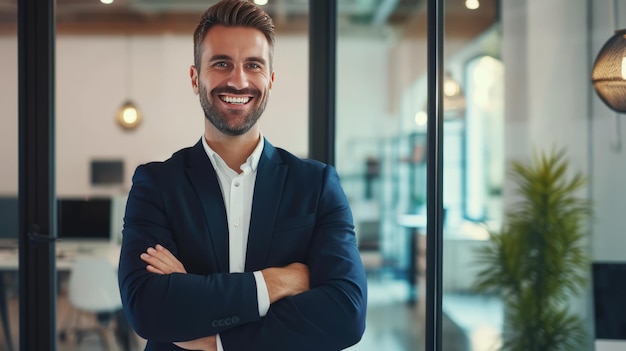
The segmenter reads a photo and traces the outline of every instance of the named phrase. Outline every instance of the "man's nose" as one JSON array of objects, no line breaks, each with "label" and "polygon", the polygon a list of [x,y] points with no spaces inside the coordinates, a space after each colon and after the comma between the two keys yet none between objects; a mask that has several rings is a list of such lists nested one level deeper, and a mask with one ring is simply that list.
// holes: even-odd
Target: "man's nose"
[{"label": "man's nose", "polygon": [[249,84],[248,81],[246,73],[243,67],[237,67],[232,70],[228,81],[228,85],[238,90],[240,90],[248,87]]}]

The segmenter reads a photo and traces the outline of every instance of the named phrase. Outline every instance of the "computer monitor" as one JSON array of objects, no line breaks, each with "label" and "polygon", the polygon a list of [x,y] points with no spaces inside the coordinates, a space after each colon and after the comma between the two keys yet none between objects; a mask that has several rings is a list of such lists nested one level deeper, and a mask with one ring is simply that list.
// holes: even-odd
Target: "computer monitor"
[{"label": "computer monitor", "polygon": [[112,200],[109,198],[59,198],[57,203],[58,225],[57,235],[60,240],[79,240],[102,241],[111,241],[111,210]]},{"label": "computer monitor", "polygon": [[593,277],[593,284],[594,304],[596,351],[626,350],[626,262],[594,262],[592,267]]},{"label": "computer monitor", "polygon": [[95,186],[102,185],[121,185],[124,181],[123,177],[124,175],[124,164],[123,160],[91,160],[91,184]]}]

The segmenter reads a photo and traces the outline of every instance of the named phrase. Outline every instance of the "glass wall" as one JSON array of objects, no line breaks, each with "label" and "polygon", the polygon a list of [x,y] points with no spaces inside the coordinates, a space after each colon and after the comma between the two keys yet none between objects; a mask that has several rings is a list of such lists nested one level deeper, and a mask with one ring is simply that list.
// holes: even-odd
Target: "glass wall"
[{"label": "glass wall", "polygon": [[0,71],[0,151],[0,164],[4,165],[0,169],[0,350],[18,349],[19,336],[18,331],[19,320],[18,251],[18,104],[17,88],[18,84],[17,37],[17,4],[12,3],[5,6],[0,12]]},{"label": "glass wall", "polygon": [[[608,276],[620,277],[626,258],[622,248],[623,207],[622,185],[624,157],[622,147],[623,119],[599,99],[591,84],[591,71],[596,55],[615,30],[626,23],[626,7],[611,2],[518,0],[445,1],[444,41],[443,184],[444,229],[443,236],[443,350],[493,350],[510,344],[532,349],[542,342],[538,335],[559,338],[577,350],[590,350],[611,331],[601,325],[624,325],[622,320],[603,321],[611,308],[605,306],[612,298],[603,287]],[[425,218],[423,208],[426,185],[424,155],[426,116],[426,44],[425,21],[418,13],[426,8],[417,6],[407,22],[387,24],[393,34],[385,37],[370,34],[359,43],[363,53],[358,63],[350,55],[348,49],[357,45],[348,30],[340,31],[338,50],[337,165],[355,213],[358,240],[369,273],[371,296],[369,322],[364,340],[355,349],[364,349],[413,350],[422,348],[424,287],[421,277],[425,269]],[[547,204],[536,199],[545,196],[556,197]],[[568,192],[560,192],[565,183],[571,185]],[[613,302],[613,308],[623,308],[623,302]],[[373,68],[360,70],[359,62]],[[577,174],[587,181],[577,183]]]},{"label": "glass wall", "polygon": [[[349,49],[356,45],[353,32],[340,31],[338,47],[337,166],[352,204],[355,217],[357,236],[370,282],[369,323],[364,339],[355,350],[421,350],[425,344],[426,278],[426,128],[428,117],[426,110],[427,16],[425,2],[401,2],[383,27],[367,24],[370,31],[379,30],[378,36],[370,34],[359,39],[361,60],[352,59]],[[483,335],[498,335],[501,311],[497,298],[482,305],[471,295],[471,275],[476,269],[470,264],[471,256],[467,251],[489,238],[484,226],[500,222],[501,191],[503,176],[502,144],[503,132],[503,69],[499,54],[500,40],[495,3],[486,1],[477,9],[470,9],[462,2],[445,1],[444,53],[446,58],[444,93],[444,194],[445,231],[443,288],[452,294],[444,299],[443,328],[444,350],[469,350],[469,328],[480,328]],[[486,306],[492,309],[487,320],[494,320],[494,325],[481,325],[464,317],[467,311],[472,315]],[[473,87],[463,84],[470,73],[478,76]],[[469,123],[468,104],[478,118]],[[481,97],[478,102],[467,97],[471,94]],[[492,72],[498,72],[494,79],[488,80]],[[485,128],[489,128],[489,138],[484,137]],[[464,313],[456,312],[461,305]],[[472,134],[467,129],[479,131]]]},{"label": "glass wall", "polygon": [[424,270],[425,246],[426,155],[425,151],[426,135],[424,111],[426,102],[425,78],[426,74],[426,9],[422,1],[395,2],[390,6],[376,6],[371,15],[349,25],[340,18],[337,45],[337,85],[336,166],[353,210],[358,243],[368,276],[369,289],[367,327],[363,340],[352,349],[356,350],[418,350],[423,348],[425,288]]},{"label": "glass wall", "polygon": [[[505,178],[504,141],[504,75],[505,69],[502,59],[502,26],[495,1],[458,2],[457,7],[449,6],[451,2],[446,0],[445,4],[443,105],[444,109],[444,186],[443,190],[444,204],[442,303],[442,350],[496,350],[500,346],[504,314],[501,298],[498,293],[475,291],[475,285],[481,268],[477,261],[478,252],[488,241],[490,232],[499,230],[502,225],[503,183]],[[446,337],[453,333],[460,333],[464,336],[456,341]],[[483,26],[473,26],[469,23],[482,20]]]},{"label": "glass wall", "polygon": [[[599,99],[590,82],[594,59],[613,31],[626,24],[626,7],[609,2],[558,0],[445,0],[444,67],[444,149],[443,350],[493,350],[509,341],[523,345],[512,331],[531,327],[548,333],[532,320],[560,325],[532,308],[519,308],[538,300],[536,291],[521,295],[496,276],[490,281],[483,279],[505,270],[494,257],[509,239],[517,254],[506,256],[518,264],[507,269],[531,274],[520,284],[563,294],[558,303],[544,310],[573,316],[563,330],[563,340],[580,343],[572,349],[590,351],[599,340],[624,337],[603,326],[625,325],[623,321],[597,319],[625,306],[599,287],[600,277],[615,282],[626,261],[623,217],[626,167],[622,138],[625,132],[622,119]],[[104,199],[109,218],[107,234],[94,239],[59,228],[59,236],[68,235],[60,244],[58,307],[59,349],[72,349],[78,340],[75,330],[109,322],[124,329],[122,316],[80,316],[70,300],[70,272],[77,257],[96,256],[115,262],[125,199],[135,167],[142,162],[167,159],[172,152],[195,143],[202,133],[201,111],[187,79],[192,59],[191,34],[202,9],[163,5],[146,9],[147,2],[129,2],[130,7],[97,3],[86,5],[60,1],[57,8],[56,187],[59,200],[86,206]],[[358,242],[370,281],[367,332],[354,350],[423,350],[424,343],[426,228],[426,80],[426,7],[424,1],[339,1],[338,13],[336,165],[353,210]],[[274,144],[301,156],[307,156],[308,92],[307,2],[297,1],[268,2],[267,9],[277,22],[276,82],[262,123],[263,134]],[[0,189],[1,206],[11,206],[18,194],[16,5],[0,7],[0,142],[3,150]],[[561,217],[570,201],[539,210],[529,193],[543,178],[533,155],[562,150],[565,182],[580,173],[587,181],[567,195],[590,204],[593,216]],[[15,350],[18,338],[16,239],[10,232],[10,215],[2,219],[2,271],[8,324]],[[136,129],[123,129],[115,119],[120,107],[132,99],[144,117]],[[129,330],[116,341],[129,349],[140,350],[143,342]],[[559,281],[555,267],[581,267]],[[97,334],[80,339],[82,348],[100,344]],[[536,171],[516,177],[515,162]],[[5,330],[0,335],[0,350],[8,345]],[[546,276],[553,285],[536,285]],[[522,209],[524,217],[510,215]],[[570,282],[581,280],[577,290]],[[0,217],[11,213],[0,209]]]},{"label": "glass wall", "polygon": [[[117,266],[125,202],[135,168],[142,163],[165,160],[178,150],[195,144],[204,133],[204,116],[197,97],[193,92],[189,72],[193,59],[193,32],[202,13],[218,0],[182,5],[174,0],[157,3],[144,1],[114,2],[109,5],[97,1],[83,4],[59,1],[57,8],[56,65],[56,186],[59,208],[59,252],[57,263],[59,274],[58,310],[59,350],[101,349],[101,335],[93,332],[93,327],[105,327],[105,339],[118,344],[120,350],[142,350],[146,342],[132,331],[118,306],[101,307],[101,312],[115,310],[113,314],[93,313],[93,304],[100,302],[90,298],[90,289],[98,288],[101,293],[118,293],[117,281],[106,283],[101,277],[108,276]],[[265,8],[275,20],[277,38],[274,59],[276,78],[268,105],[261,121],[262,132],[270,142],[303,157],[307,155],[308,91],[308,2],[295,1],[281,4],[270,1]],[[127,128],[117,119],[121,109],[129,101],[137,107],[142,118],[135,128]],[[86,259],[90,260],[92,274],[75,274],[85,271]],[[101,271],[95,259],[108,263],[109,270]],[[91,230],[80,230],[90,224]],[[90,282],[90,277],[101,278]]]}]

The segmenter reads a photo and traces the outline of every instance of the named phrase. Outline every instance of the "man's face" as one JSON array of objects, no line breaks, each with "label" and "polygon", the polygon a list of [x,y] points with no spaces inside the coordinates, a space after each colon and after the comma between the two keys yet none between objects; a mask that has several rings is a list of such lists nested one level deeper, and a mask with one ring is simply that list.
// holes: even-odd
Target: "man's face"
[{"label": "man's face", "polygon": [[191,72],[192,85],[195,93],[199,95],[200,103],[208,120],[222,133],[231,136],[242,135],[253,127],[265,109],[274,78],[274,73],[270,72],[269,51],[269,44],[261,31],[246,27],[228,27],[217,25],[209,30],[203,41],[202,50],[202,57],[200,68],[192,67]]}]

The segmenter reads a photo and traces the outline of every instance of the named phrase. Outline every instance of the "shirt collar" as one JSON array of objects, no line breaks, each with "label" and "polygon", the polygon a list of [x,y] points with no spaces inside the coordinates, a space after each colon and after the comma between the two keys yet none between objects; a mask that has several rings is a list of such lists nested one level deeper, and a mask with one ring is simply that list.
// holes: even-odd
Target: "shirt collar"
[{"label": "shirt collar", "polygon": [[[241,169],[244,170],[244,165],[248,165],[254,173],[258,166],[259,161],[264,148],[264,136],[260,131],[260,136],[259,141],[257,145],[244,164],[241,165]],[[223,162],[222,158],[212,149],[211,149],[204,136],[201,137],[204,150],[211,161],[215,169],[216,165],[217,158]]]}]

